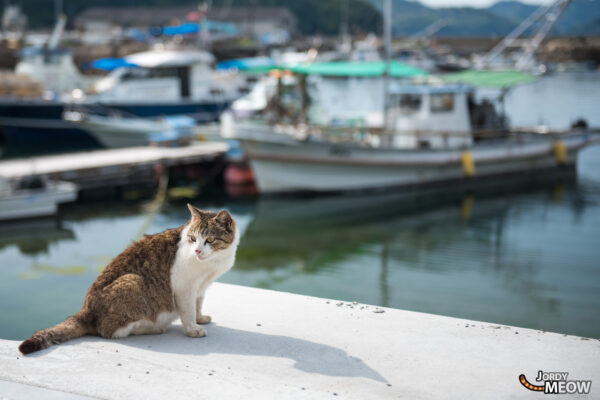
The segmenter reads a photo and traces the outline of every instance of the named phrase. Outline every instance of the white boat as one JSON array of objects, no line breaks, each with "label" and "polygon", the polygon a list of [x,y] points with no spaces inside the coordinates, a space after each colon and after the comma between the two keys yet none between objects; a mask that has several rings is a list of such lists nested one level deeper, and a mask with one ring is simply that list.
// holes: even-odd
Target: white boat
[{"label": "white boat", "polygon": [[165,48],[132,54],[121,59],[98,60],[95,65],[99,68],[105,66],[112,71],[105,77],[94,83],[82,100],[86,102],[95,102],[105,106],[122,110],[141,117],[168,115],[188,115],[199,121],[207,122],[216,120],[219,114],[235,100],[248,91],[246,79],[236,71],[220,71],[213,68],[215,60],[213,55],[204,51],[189,49],[170,50]]},{"label": "white boat", "polygon": [[58,46],[63,33],[67,18],[63,15],[58,18],[51,37],[46,38],[36,46],[31,47],[27,47],[20,51],[20,57],[19,61],[15,67],[15,74],[27,76],[39,83],[40,83],[45,92],[43,96],[47,99],[58,99],[62,95],[77,89],[81,90],[86,88],[93,83],[96,77],[82,75],[74,62],[72,50],[63,49]]},{"label": "white boat", "polygon": [[494,176],[519,175],[530,173],[544,173],[549,170],[574,166],[580,149],[599,140],[584,132],[553,136],[521,135],[486,144],[477,144],[468,148],[446,149],[417,149],[379,148],[311,139],[303,141],[282,134],[273,134],[271,139],[261,138],[239,138],[252,165],[260,193],[300,191],[326,192],[440,184],[454,184],[494,178]]},{"label": "white boat", "polygon": [[98,112],[94,113],[82,109],[65,111],[62,118],[70,122],[75,126],[88,132],[104,146],[110,148],[141,146],[152,144],[187,144],[193,139],[196,129],[196,123],[193,118],[185,116],[167,116],[159,118],[143,118],[127,115],[117,110],[103,110],[102,114]]},{"label": "white boat", "polygon": [[[426,81],[419,83],[397,82],[389,88],[387,114],[382,111],[383,100],[373,106],[368,100],[382,92],[381,87],[364,79],[347,83],[337,75],[330,83],[323,75],[313,79],[306,78],[301,87],[309,87],[312,94],[318,94],[320,98],[302,102],[310,105],[307,110],[296,107],[295,115],[290,116],[290,106],[284,108],[285,114],[271,118],[266,111],[262,119],[230,122],[231,118],[224,118],[223,129],[234,134],[241,142],[254,171],[259,191],[263,193],[305,191],[324,192],[455,184],[480,181],[494,182],[495,177],[527,174],[574,166],[580,149],[599,140],[598,136],[585,129],[559,133],[516,132],[509,130],[505,119],[489,102],[475,103],[472,85]],[[322,88],[334,84],[343,88],[332,94]],[[341,65],[342,69],[356,72],[361,66]],[[312,66],[317,71],[330,71],[334,67],[330,64],[324,67]],[[497,78],[498,72],[488,72],[488,78]],[[365,90],[357,90],[358,81],[364,83]],[[372,94],[365,89],[369,86],[374,87]],[[302,74],[312,67],[303,67]],[[524,77],[512,76],[518,80]]]},{"label": "white boat", "polygon": [[10,181],[0,176],[0,221],[5,220],[10,220],[55,215],[58,209],[58,204],[76,200],[77,196],[77,186],[70,182],[61,181],[55,182],[51,182],[39,177],[26,178],[16,181]]}]

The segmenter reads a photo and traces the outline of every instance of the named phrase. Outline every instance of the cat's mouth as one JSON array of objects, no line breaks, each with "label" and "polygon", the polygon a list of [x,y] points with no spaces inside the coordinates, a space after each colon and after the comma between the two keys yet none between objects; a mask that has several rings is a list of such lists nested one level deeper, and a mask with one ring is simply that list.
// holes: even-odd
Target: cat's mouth
[{"label": "cat's mouth", "polygon": [[209,258],[211,256],[202,254],[196,254],[196,258],[201,261],[203,261]]}]

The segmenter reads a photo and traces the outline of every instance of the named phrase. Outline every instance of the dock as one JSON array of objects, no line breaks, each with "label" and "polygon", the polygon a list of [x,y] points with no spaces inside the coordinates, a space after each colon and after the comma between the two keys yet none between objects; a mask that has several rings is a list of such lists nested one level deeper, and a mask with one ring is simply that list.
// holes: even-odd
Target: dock
[{"label": "dock", "polygon": [[173,324],[164,335],[137,336],[116,340],[86,337],[62,344],[25,357],[18,352],[19,341],[0,340],[0,393],[11,398],[121,399],[130,398],[163,399],[167,398],[196,399],[399,399],[479,399],[532,398],[541,394],[532,392],[520,383],[519,376],[523,373],[529,382],[536,384],[535,379],[539,370],[569,372],[568,380],[592,380],[590,395],[569,395],[568,398],[598,398],[600,377],[600,340],[592,339],[476,321],[467,320],[239,286],[215,283],[207,292],[204,310],[214,321],[206,326],[207,336],[203,338],[186,338],[180,324]]},{"label": "dock", "polygon": [[45,176],[53,180],[61,180],[74,182],[78,185],[81,191],[113,187],[146,184],[151,184],[156,181],[156,167],[160,166],[168,168],[214,162],[222,159],[228,148],[227,143],[215,142],[197,142],[188,146],[182,147],[158,147],[152,146],[124,148],[62,154],[0,161],[0,176],[10,179],[36,175]]}]

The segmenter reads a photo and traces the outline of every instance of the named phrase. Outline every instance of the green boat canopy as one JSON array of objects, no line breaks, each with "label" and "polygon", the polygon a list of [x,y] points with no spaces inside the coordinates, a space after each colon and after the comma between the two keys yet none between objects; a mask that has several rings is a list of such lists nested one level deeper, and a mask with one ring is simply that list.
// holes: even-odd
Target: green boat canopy
[{"label": "green boat canopy", "polygon": [[[376,77],[383,76],[386,67],[385,62],[381,61],[363,62],[339,61],[333,62],[318,62],[310,64],[302,64],[287,68],[290,71],[301,74],[332,76],[346,76],[369,77]],[[397,61],[392,61],[390,64],[390,75],[393,77],[409,77],[427,75],[426,71],[411,66]]]},{"label": "green boat canopy", "polygon": [[[287,70],[299,74],[348,77],[376,77],[383,76],[385,69],[385,62],[381,61],[365,61],[361,62],[343,61],[334,61],[330,62],[317,62],[309,64],[300,64],[292,66],[277,65],[267,69]],[[396,61],[390,62],[390,74],[392,77],[403,78],[428,75],[427,71]],[[257,71],[253,69],[245,72],[255,73],[266,72],[264,68]]]},{"label": "green boat canopy", "polygon": [[478,70],[469,70],[460,72],[448,74],[439,77],[444,81],[450,83],[463,83],[475,86],[479,86],[503,88],[507,88],[519,84],[527,83],[536,80],[535,76],[525,72],[513,70]]}]

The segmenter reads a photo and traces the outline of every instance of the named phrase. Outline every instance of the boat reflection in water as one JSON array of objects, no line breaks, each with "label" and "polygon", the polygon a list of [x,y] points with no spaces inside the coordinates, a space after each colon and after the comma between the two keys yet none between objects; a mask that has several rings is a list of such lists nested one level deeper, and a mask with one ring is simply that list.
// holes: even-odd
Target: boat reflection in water
[{"label": "boat reflection in water", "polygon": [[220,279],[225,282],[329,298],[540,329],[600,338],[600,299],[597,295],[600,276],[597,239],[600,235],[600,185],[597,147],[582,154],[577,180],[572,169],[560,175],[547,175],[545,181],[527,181],[507,186],[464,188],[440,192],[393,192],[305,198],[287,197],[235,200],[206,194],[192,200],[170,201],[159,213],[150,212],[146,202],[87,202],[61,206],[59,214],[62,222],[46,230],[36,227],[18,228],[35,235],[21,238],[12,227],[0,236],[0,303],[11,305],[0,317],[0,337],[19,339],[44,325],[48,326],[63,319],[79,307],[87,289],[102,268],[129,243],[145,233],[158,232],[183,224],[189,217],[185,201],[206,209],[228,208],[234,216],[242,234],[235,267]]},{"label": "boat reflection in water", "polygon": [[226,280],[274,289],[358,302],[590,336],[600,336],[599,301],[594,283],[600,272],[594,262],[598,253],[592,237],[581,237],[581,232],[597,229],[600,213],[596,206],[589,210],[587,200],[578,188],[572,173],[551,176],[544,182],[523,182],[500,190],[485,189],[439,193],[393,193],[305,199],[289,198],[264,198],[259,200],[253,220],[249,223],[239,247],[236,267]]},{"label": "boat reflection in water", "polygon": [[24,220],[6,221],[0,223],[0,249],[13,245],[17,246],[21,254],[26,255],[33,255],[48,252],[50,245],[58,241],[71,240],[75,240],[75,236],[72,230],[64,227],[61,222],[54,218],[48,217]]}]

